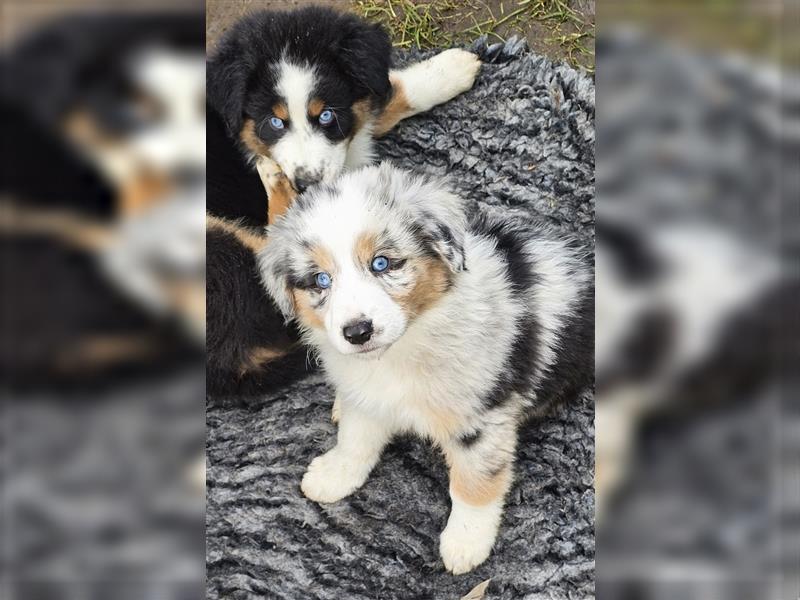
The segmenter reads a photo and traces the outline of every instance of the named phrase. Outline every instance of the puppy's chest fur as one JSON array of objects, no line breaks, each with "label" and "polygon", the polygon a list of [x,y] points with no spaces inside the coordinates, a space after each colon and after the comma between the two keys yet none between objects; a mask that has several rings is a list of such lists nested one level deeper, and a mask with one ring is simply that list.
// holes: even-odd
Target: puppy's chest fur
[{"label": "puppy's chest fur", "polygon": [[382,421],[393,424],[393,430],[410,431],[444,442],[468,427],[469,422],[477,417],[480,403],[465,383],[458,381],[457,372],[435,364],[442,357],[434,357],[426,364],[421,357],[402,361],[380,360],[372,364],[352,365],[336,373],[334,377],[339,385],[344,403],[358,403],[360,409],[371,413]]}]

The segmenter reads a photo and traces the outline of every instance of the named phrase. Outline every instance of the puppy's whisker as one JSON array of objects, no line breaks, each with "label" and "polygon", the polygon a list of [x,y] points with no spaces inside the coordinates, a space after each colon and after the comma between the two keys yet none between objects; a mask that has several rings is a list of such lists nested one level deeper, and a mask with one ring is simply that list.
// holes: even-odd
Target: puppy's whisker
[{"label": "puppy's whisker", "polygon": [[337,113],[334,112],[334,116],[337,126],[338,132],[339,130],[340,135],[344,137],[344,134],[341,127]]}]

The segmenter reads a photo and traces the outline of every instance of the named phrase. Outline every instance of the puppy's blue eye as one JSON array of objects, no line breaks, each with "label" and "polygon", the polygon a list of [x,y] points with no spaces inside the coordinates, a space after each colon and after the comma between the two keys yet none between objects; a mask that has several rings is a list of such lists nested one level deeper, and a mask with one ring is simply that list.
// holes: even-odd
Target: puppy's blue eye
[{"label": "puppy's blue eye", "polygon": [[373,259],[371,266],[373,271],[379,273],[385,271],[389,266],[389,261],[386,257],[382,256],[378,256]]},{"label": "puppy's blue eye", "polygon": [[315,280],[318,287],[322,289],[326,289],[331,286],[332,280],[329,274],[324,272],[316,274]]},{"label": "puppy's blue eye", "polygon": [[320,124],[325,125],[330,124],[333,120],[334,116],[332,110],[327,109],[322,111],[319,116],[319,120]]},{"label": "puppy's blue eye", "polygon": [[284,121],[281,119],[277,117],[274,116],[270,118],[269,122],[271,127],[276,130],[282,130],[284,127]]}]

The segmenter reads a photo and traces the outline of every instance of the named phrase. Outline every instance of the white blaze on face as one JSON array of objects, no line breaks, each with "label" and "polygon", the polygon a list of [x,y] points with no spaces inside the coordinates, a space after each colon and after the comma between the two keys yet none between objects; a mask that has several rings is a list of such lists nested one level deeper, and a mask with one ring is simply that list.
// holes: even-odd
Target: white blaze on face
[{"label": "white blaze on face", "polygon": [[[329,339],[338,350],[345,354],[356,353],[384,348],[393,343],[404,333],[407,325],[407,319],[402,309],[386,291],[375,276],[363,266],[355,264],[351,252],[342,263],[331,288],[327,311],[324,320]],[[344,327],[362,320],[371,321],[374,331],[371,339],[363,345],[354,345],[347,341],[343,334]]]},{"label": "white blaze on face", "polygon": [[271,156],[280,166],[289,179],[294,183],[298,176],[329,182],[342,171],[347,157],[347,140],[335,143],[328,139],[320,128],[311,123],[308,116],[308,106],[314,94],[317,77],[312,67],[296,65],[283,61],[277,65],[277,93],[286,103],[289,115],[286,131],[271,149]]},{"label": "white blaze on face", "polygon": [[[345,187],[335,203],[324,203],[314,214],[308,225],[309,239],[320,239],[336,265],[336,272],[331,274],[332,284],[323,308],[322,317],[329,340],[336,349],[344,354],[353,354],[387,348],[402,336],[408,325],[408,318],[403,309],[388,292],[378,277],[369,269],[369,265],[357,264],[356,245],[361,236],[374,230],[369,213],[364,210],[363,203],[356,198],[364,191]],[[374,333],[371,339],[361,346],[352,344],[346,340],[343,334],[344,327],[360,320],[372,321]]]}]

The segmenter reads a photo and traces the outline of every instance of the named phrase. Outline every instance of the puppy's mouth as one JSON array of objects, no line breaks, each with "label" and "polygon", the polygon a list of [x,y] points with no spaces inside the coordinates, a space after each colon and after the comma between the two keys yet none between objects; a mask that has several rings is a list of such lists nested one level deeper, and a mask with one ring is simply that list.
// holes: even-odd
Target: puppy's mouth
[{"label": "puppy's mouth", "polygon": [[367,355],[373,354],[383,350],[385,350],[386,346],[375,346],[370,348],[361,348],[355,352],[356,354]]},{"label": "puppy's mouth", "polygon": [[367,349],[361,350],[352,355],[358,358],[365,360],[374,360],[380,358],[385,353],[389,346],[378,346],[372,349]]},{"label": "puppy's mouth", "polygon": [[348,354],[360,358],[369,359],[378,358],[384,354],[391,344],[369,342],[352,350],[354,351]]}]

